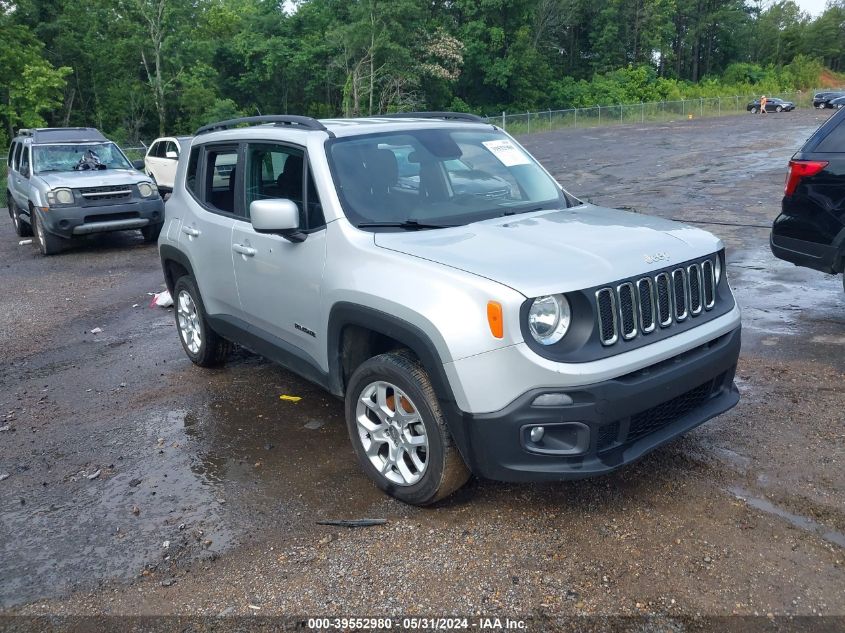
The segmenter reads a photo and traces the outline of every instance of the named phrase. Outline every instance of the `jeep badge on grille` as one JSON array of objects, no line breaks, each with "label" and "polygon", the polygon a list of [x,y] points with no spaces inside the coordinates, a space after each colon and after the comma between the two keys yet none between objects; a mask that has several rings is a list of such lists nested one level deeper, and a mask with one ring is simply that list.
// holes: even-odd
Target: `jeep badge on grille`
[{"label": "jeep badge on grille", "polygon": [[670,258],[668,252],[659,252],[652,255],[646,254],[644,257],[646,263],[651,264],[657,262],[664,261],[668,262]]}]

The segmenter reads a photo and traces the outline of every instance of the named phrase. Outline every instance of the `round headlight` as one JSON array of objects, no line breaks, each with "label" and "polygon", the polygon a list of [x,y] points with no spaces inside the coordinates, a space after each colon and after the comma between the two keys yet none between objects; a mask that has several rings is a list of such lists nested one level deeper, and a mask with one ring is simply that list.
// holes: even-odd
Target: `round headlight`
[{"label": "round headlight", "polygon": [[150,183],[143,182],[138,185],[138,191],[142,197],[150,197],[153,193],[153,189]]},{"label": "round headlight", "polygon": [[722,271],[721,256],[717,252],[715,260],[715,277],[716,283],[717,285],[720,281]]},{"label": "round headlight", "polygon": [[71,204],[74,200],[73,192],[69,189],[57,189],[54,193],[57,202],[61,204]]},{"label": "round headlight", "polygon": [[528,327],[534,339],[542,345],[551,345],[561,340],[568,330],[571,319],[571,313],[569,303],[563,295],[553,295],[535,298],[528,312]]}]

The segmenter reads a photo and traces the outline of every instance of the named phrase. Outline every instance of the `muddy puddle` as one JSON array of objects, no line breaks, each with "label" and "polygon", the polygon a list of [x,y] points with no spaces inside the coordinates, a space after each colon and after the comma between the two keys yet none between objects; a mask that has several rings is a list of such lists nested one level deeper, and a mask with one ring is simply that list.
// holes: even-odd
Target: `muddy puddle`
[{"label": "muddy puddle", "polygon": [[777,517],[787,522],[800,530],[817,535],[826,541],[845,549],[845,533],[831,529],[809,517],[796,514],[778,506],[766,499],[758,496],[739,486],[731,486],[727,490],[736,497],[755,509]]},{"label": "muddy puddle", "polygon": [[[146,410],[118,421],[124,432],[106,443],[109,463],[89,464],[66,476],[60,484],[22,494],[20,498],[0,497],[3,509],[0,525],[7,536],[0,551],[0,606],[6,607],[35,598],[61,594],[75,586],[148,576],[164,579],[177,568],[210,560],[268,528],[302,532],[314,527],[316,520],[383,516],[392,504],[366,480],[357,468],[342,419],[342,403],[328,396],[309,398],[298,403],[280,402],[275,391],[262,398],[241,398],[232,393],[218,394],[217,398],[190,408]],[[124,455],[134,455],[132,464]]]},{"label": "muddy puddle", "polygon": [[828,275],[793,265],[774,258],[768,249],[758,247],[740,253],[728,265],[729,281],[742,310],[743,334],[743,348],[748,349],[768,348],[772,353],[797,358],[805,357],[828,360],[832,366],[845,367],[845,297],[840,276]]}]

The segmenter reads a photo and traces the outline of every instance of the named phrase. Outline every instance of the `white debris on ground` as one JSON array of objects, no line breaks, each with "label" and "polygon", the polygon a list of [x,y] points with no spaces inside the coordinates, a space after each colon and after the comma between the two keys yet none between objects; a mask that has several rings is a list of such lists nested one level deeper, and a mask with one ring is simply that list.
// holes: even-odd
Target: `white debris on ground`
[{"label": "white debris on ground", "polygon": [[153,294],[153,297],[150,303],[150,307],[161,307],[165,308],[173,306],[173,301],[169,291],[165,290],[165,291],[158,293]]}]

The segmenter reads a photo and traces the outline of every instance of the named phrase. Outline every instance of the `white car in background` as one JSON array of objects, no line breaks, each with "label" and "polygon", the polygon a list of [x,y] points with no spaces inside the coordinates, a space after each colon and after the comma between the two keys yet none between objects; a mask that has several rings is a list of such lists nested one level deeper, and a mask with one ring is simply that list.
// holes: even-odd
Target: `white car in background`
[{"label": "white car in background", "polygon": [[149,147],[144,159],[144,172],[153,178],[161,194],[172,193],[178,160],[183,148],[190,146],[191,136],[180,136],[178,137],[162,137],[155,140]]}]

